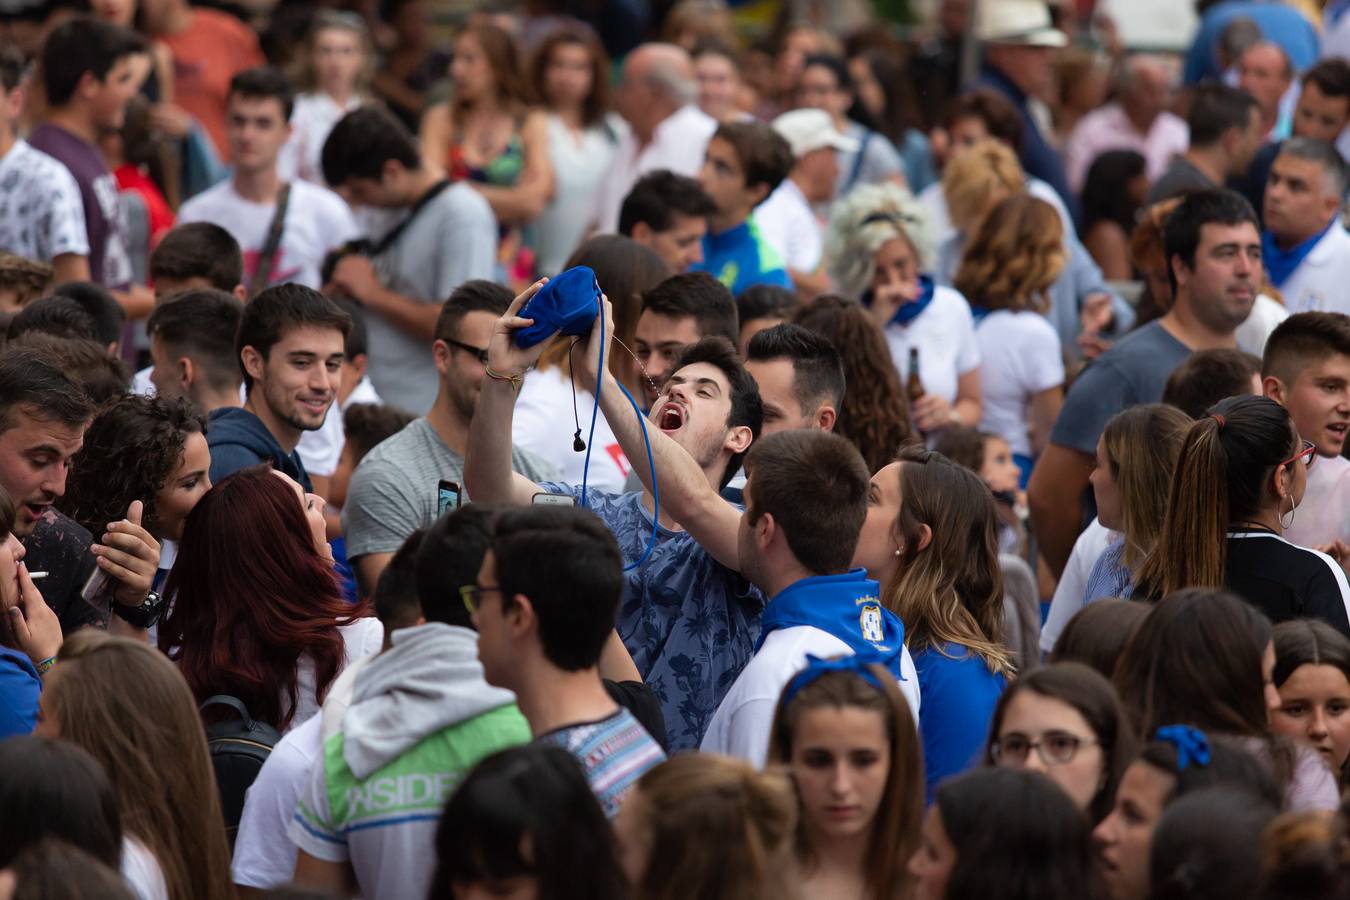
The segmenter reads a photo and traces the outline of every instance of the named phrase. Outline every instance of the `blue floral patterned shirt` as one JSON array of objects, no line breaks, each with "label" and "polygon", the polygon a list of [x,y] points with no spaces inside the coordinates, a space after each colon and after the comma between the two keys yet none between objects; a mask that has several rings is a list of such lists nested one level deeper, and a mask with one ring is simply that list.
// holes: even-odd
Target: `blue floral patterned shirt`
[{"label": "blue floral patterned shirt", "polygon": [[[656,546],[642,566],[627,573],[616,628],[643,678],[662,706],[671,752],[697,749],[719,703],[753,654],[765,601],[762,593],[734,571],[718,563],[687,532],[657,528]],[[642,492],[615,494],[587,489],[587,503],[613,532],[627,565],[640,558],[652,537],[653,519],[642,503]],[[544,482],[540,488],[549,493],[569,494],[580,499],[580,486]]]}]

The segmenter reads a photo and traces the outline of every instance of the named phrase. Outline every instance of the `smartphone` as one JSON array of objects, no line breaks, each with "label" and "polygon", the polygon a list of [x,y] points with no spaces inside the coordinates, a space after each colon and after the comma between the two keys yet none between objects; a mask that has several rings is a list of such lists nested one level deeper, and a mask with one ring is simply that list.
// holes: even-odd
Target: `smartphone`
[{"label": "smartphone", "polygon": [[538,505],[566,506],[571,507],[576,505],[576,500],[574,496],[570,494],[556,494],[541,492],[533,495],[531,504]]},{"label": "smartphone", "polygon": [[445,480],[440,480],[438,484],[438,518],[445,515],[448,510],[460,508],[461,503],[461,489],[459,484],[453,481]]}]

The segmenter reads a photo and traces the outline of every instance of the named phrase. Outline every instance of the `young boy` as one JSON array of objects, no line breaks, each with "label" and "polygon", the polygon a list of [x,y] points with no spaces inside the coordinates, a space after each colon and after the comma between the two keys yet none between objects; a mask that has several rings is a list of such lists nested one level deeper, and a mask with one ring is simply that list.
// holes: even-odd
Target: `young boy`
[{"label": "young boy", "polygon": [[1341,456],[1350,426],[1350,317],[1338,313],[1309,312],[1292,315],[1268,337],[1262,363],[1262,384],[1264,395],[1287,408],[1300,436],[1316,445],[1316,463],[1310,467],[1302,501],[1292,512],[1292,523],[1284,528],[1284,537],[1298,545],[1321,549],[1345,565],[1350,557],[1350,461]]}]

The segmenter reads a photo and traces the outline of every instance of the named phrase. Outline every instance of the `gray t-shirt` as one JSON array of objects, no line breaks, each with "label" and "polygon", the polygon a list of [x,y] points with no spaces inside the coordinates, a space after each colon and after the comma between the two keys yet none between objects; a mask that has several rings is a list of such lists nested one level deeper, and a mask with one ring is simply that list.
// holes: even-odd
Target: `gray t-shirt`
[{"label": "gray t-shirt", "polygon": [[[442,191],[416,217],[390,248],[373,260],[379,283],[402,296],[422,303],[440,306],[457,286],[470,279],[494,279],[498,236],[496,220],[485,198],[466,184],[458,183]],[[366,316],[369,345],[369,377],[384,402],[424,415],[435,402],[440,379],[434,365],[430,341],[412,337],[373,311]]]},{"label": "gray t-shirt", "polygon": [[1191,351],[1163,328],[1159,321],[1153,321],[1126,336],[1082,372],[1070,388],[1051,435],[1051,443],[1095,455],[1097,442],[1107,423],[1113,416],[1131,405],[1160,402],[1168,378],[1174,369],[1190,355]]},{"label": "gray t-shirt", "polygon": [[1183,157],[1176,157],[1167,169],[1151,187],[1146,196],[1146,205],[1151,205],[1174,197],[1178,197],[1192,192],[1219,187],[1207,175]]},{"label": "gray t-shirt", "polygon": [[[438,517],[438,483],[443,479],[463,484],[463,457],[449,448],[424,418],[419,418],[371,450],[353,473],[342,515],[348,556],[351,560],[370,553],[396,552],[413,530],[433,525]],[[535,482],[549,481],[556,476],[556,469],[527,451],[512,448],[512,468]]]}]

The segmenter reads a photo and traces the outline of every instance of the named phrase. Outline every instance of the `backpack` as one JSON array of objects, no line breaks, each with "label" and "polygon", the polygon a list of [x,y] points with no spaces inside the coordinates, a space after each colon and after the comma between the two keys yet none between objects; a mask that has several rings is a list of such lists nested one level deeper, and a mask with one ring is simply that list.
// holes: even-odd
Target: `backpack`
[{"label": "backpack", "polygon": [[264,763],[281,737],[277,729],[264,722],[253,719],[245,705],[235,697],[221,694],[209,697],[200,706],[200,712],[212,706],[227,706],[239,715],[205,726],[207,742],[215,774],[231,850],[234,844],[243,810],[246,792],[258,775]]}]

